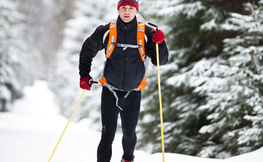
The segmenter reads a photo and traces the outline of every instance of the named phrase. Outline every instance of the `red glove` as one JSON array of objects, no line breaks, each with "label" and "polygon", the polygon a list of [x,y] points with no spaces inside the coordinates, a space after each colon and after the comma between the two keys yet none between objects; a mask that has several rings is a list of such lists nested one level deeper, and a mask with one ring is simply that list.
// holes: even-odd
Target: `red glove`
[{"label": "red glove", "polygon": [[88,76],[90,77],[80,78],[80,88],[88,90],[90,90],[92,86],[93,82],[93,81],[92,77]]},{"label": "red glove", "polygon": [[162,44],[165,38],[165,37],[162,31],[160,30],[154,31],[156,30],[152,30],[153,35],[153,39],[152,40],[157,44]]}]

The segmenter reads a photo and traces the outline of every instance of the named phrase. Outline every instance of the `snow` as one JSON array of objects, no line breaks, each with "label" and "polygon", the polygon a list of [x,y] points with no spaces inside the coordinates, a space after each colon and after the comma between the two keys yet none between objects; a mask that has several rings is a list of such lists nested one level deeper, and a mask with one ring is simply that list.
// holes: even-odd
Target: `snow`
[{"label": "snow", "polygon": [[[55,104],[56,97],[48,88],[48,84],[44,81],[36,81],[33,86],[28,86],[24,89],[25,97],[15,102],[11,111],[6,113],[0,113],[0,162],[47,162],[49,159],[56,145],[58,140],[68,121],[68,120],[59,114],[59,109]],[[84,119],[79,122],[71,122],[68,127],[51,161],[54,162],[96,162],[96,152],[100,137],[100,132],[92,126],[93,123],[88,119]],[[171,153],[165,153],[165,161],[168,162],[180,161],[187,162],[255,162],[263,162],[263,148],[259,149],[259,150],[223,160],[221,159],[212,159],[196,157]],[[134,161],[139,162],[147,161],[156,162],[162,162],[162,153],[150,154],[140,150],[136,150],[135,153],[136,157]],[[121,138],[121,134],[117,133],[113,146],[113,152],[112,161],[119,161],[122,154]],[[76,97],[76,104],[78,100]],[[75,105],[73,107],[74,110]]]}]

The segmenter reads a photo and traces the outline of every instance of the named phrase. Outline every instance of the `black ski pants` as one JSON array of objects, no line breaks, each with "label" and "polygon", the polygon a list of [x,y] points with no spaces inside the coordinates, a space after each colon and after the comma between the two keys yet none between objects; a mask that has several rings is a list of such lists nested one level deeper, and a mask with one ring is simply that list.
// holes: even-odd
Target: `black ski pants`
[{"label": "black ski pants", "polygon": [[116,106],[116,99],[111,91],[107,87],[103,87],[102,93],[101,104],[101,109],[102,131],[101,140],[98,147],[97,154],[97,162],[110,162],[112,154],[112,143],[114,139],[117,128],[117,124],[118,116],[120,113],[123,135],[122,142],[124,154],[124,157],[128,160],[132,159],[135,147],[137,141],[136,130],[136,126],[138,121],[140,109],[141,95],[141,91],[134,91],[129,94],[127,98],[123,98],[128,92],[119,91],[115,91],[119,99],[119,106],[124,110],[122,110]]}]

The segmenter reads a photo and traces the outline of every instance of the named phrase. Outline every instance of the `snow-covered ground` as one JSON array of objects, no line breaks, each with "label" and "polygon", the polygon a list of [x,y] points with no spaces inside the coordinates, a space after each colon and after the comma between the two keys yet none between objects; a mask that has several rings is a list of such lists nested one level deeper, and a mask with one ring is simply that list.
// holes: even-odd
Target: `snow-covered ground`
[{"label": "snow-covered ground", "polygon": [[[49,159],[56,145],[58,140],[68,121],[68,120],[60,115],[58,107],[54,104],[55,96],[49,91],[47,83],[43,81],[37,81],[33,86],[25,87],[25,97],[15,102],[11,112],[5,113],[0,113],[0,162],[48,162]],[[77,123],[71,122],[64,135],[51,161],[54,162],[96,162],[96,151],[98,143],[100,139],[100,132],[97,131],[91,128],[91,123],[87,118]],[[165,162],[263,162],[263,148],[256,151],[231,158],[223,160],[201,158],[184,155],[165,153]],[[162,153],[153,154],[153,155],[136,149],[135,156],[136,154],[135,162],[162,162]],[[117,134],[113,146],[113,151],[112,162],[119,162],[122,154],[121,139],[121,134]],[[76,104],[77,102],[79,98],[76,98]]]}]

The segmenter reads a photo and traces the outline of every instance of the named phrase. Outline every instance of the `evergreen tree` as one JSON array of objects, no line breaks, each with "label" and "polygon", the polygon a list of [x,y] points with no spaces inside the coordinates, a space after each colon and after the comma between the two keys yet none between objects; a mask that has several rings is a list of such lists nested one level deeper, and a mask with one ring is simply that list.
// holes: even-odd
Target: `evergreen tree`
[{"label": "evergreen tree", "polygon": [[[209,136],[202,151],[198,155],[206,155],[216,157],[218,153],[234,155],[245,153],[262,147],[262,139],[263,129],[262,124],[263,120],[262,111],[263,106],[262,95],[263,76],[262,69],[262,21],[263,11],[261,7],[263,1],[258,2],[253,4],[249,3],[244,4],[245,9],[250,14],[235,13],[231,13],[231,17],[226,20],[228,26],[222,26],[224,27],[240,33],[235,38],[228,38],[224,40],[224,60],[213,65],[215,69],[210,72],[214,73],[217,68],[217,75],[220,79],[217,84],[206,93],[208,100],[206,104],[201,106],[199,109],[206,110],[210,115],[206,118],[211,121],[199,131],[201,133]],[[202,86],[207,86],[208,82]]]},{"label": "evergreen tree", "polygon": [[[79,64],[79,55],[82,45],[87,37],[89,37],[95,30],[97,26],[105,24],[115,19],[117,15],[115,7],[116,2],[103,0],[96,1],[90,0],[78,0],[75,4],[75,11],[72,18],[66,22],[66,26],[64,32],[64,39],[61,50],[59,51],[57,59],[57,65],[56,70],[54,76],[55,81],[53,82],[52,87],[58,99],[58,103],[60,106],[62,114],[66,116],[70,116],[76,103],[82,92],[82,91],[79,87],[79,72],[78,68]],[[85,118],[89,116],[96,118],[98,114],[97,111],[100,105],[100,95],[101,87],[95,84],[94,84],[91,91],[88,91],[85,96],[81,103],[79,110],[75,115],[75,119]],[[101,71],[103,70],[103,62],[105,59],[104,51],[100,51],[94,60],[92,66],[91,75],[97,82],[100,78]],[[116,12],[112,12],[113,9]]]},{"label": "evergreen tree", "polygon": [[[222,0],[215,1],[207,0],[186,0],[182,1],[174,0],[153,3],[146,14],[150,14],[157,20],[166,24],[166,34],[171,56],[169,64],[161,68],[162,72],[162,81],[165,147],[167,152],[175,152],[200,156],[222,158],[238,154],[256,149],[262,146],[260,137],[262,120],[262,113],[260,108],[262,107],[262,88],[260,88],[262,84],[262,56],[260,52],[262,42],[258,41],[258,47],[246,43],[251,40],[251,25],[260,24],[261,9],[259,6],[260,1],[255,1],[253,6],[249,0],[223,2]],[[140,142],[141,144],[154,143],[153,152],[160,151],[161,147],[160,136],[160,130],[159,117],[159,109],[157,87],[157,83],[155,74],[151,74],[148,80],[148,88],[144,95],[144,99],[146,103],[142,115],[141,133],[144,138]],[[246,6],[259,7],[254,11],[258,14],[253,14],[244,7]],[[255,138],[243,138],[247,135],[244,131],[250,128],[250,136]],[[261,36],[255,30],[256,40],[260,40]],[[253,65],[250,59],[252,49],[257,49],[253,52]],[[243,50],[247,51],[246,57],[242,56]],[[257,15],[259,19],[253,19],[253,15]],[[240,48],[237,43],[242,44],[243,48]],[[152,11],[159,11],[153,14]],[[253,66],[253,71],[249,66]]]},{"label": "evergreen tree", "polygon": [[24,86],[32,82],[32,78],[34,78],[34,71],[35,67],[32,61],[33,59],[29,52],[27,44],[26,34],[27,30],[24,22],[25,16],[17,11],[17,4],[9,0],[5,0],[0,2],[0,29],[1,27],[0,36],[0,111],[7,111],[9,103],[18,98],[22,96],[22,91]]}]

